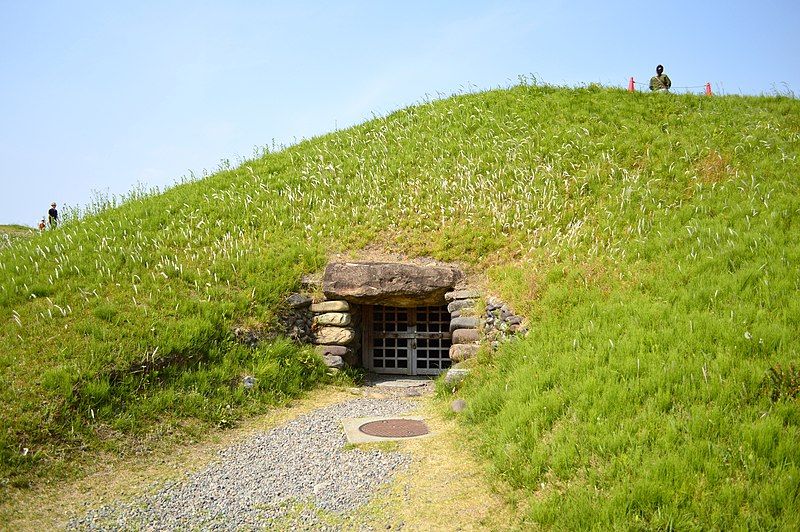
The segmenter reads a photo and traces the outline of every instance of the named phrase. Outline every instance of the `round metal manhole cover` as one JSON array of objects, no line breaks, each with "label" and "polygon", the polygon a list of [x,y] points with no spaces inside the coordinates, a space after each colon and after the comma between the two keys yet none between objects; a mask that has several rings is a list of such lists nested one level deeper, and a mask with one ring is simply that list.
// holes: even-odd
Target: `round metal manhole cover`
[{"label": "round metal manhole cover", "polygon": [[371,436],[393,438],[402,438],[420,436],[428,434],[429,430],[427,426],[424,422],[418,420],[400,419],[386,419],[364,423],[359,427],[359,431],[363,433]]}]

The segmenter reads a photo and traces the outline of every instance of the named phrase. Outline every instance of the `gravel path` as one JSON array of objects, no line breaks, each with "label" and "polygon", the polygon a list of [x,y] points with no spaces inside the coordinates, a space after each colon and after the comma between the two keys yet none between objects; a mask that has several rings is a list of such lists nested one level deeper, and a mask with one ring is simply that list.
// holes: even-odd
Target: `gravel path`
[{"label": "gravel path", "polygon": [[189,475],[183,480],[165,485],[160,491],[125,502],[102,507],[69,522],[68,529],[79,530],[170,530],[174,529],[245,530],[272,528],[330,529],[339,527],[326,522],[323,511],[343,515],[367,503],[376,488],[390,481],[394,473],[410,464],[410,457],[398,452],[366,451],[345,448],[346,442],[340,420],[345,418],[404,414],[413,409],[414,403],[398,398],[360,398],[319,409],[266,432],[258,433],[241,443],[221,451],[218,459],[199,472]]}]

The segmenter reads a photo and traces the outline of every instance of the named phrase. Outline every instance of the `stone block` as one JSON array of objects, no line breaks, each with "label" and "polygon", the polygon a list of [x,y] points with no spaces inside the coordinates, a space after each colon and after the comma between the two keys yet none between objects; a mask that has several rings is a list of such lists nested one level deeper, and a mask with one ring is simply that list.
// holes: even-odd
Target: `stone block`
[{"label": "stone block", "polygon": [[315,345],[315,351],[324,357],[329,356],[338,356],[342,358],[345,364],[354,367],[360,366],[360,357],[358,352],[351,346],[335,345]]},{"label": "stone block", "polygon": [[451,410],[456,413],[460,413],[467,409],[467,402],[463,399],[455,399],[451,404]]},{"label": "stone block", "polygon": [[341,345],[315,345],[315,351],[321,355],[333,355],[338,356],[345,357],[352,351],[349,347]]},{"label": "stone block", "polygon": [[480,341],[480,332],[476,329],[456,329],[452,334],[452,344],[468,344],[478,342]]},{"label": "stone block", "polygon": [[298,293],[293,293],[288,297],[286,301],[289,306],[293,308],[301,308],[308,307],[312,302],[311,298]]},{"label": "stone block", "polygon": [[470,371],[469,369],[457,368],[449,368],[444,378],[444,383],[452,385],[457,384],[466,378]]},{"label": "stone block", "polygon": [[323,357],[325,365],[330,368],[337,369],[342,369],[344,366],[344,361],[341,356],[331,355],[324,355]]},{"label": "stone block", "polygon": [[452,319],[450,323],[449,332],[453,333],[452,332],[457,329],[477,329],[480,324],[479,318],[475,317],[462,317],[464,316]]},{"label": "stone block", "polygon": [[326,268],[323,279],[323,291],[327,298],[339,298],[363,304],[398,306],[404,307],[409,306],[436,305],[440,303],[444,294],[453,288],[463,276],[459,269],[451,266],[435,264],[390,263],[376,262],[348,263],[330,263]]},{"label": "stone block", "polygon": [[353,342],[355,338],[355,332],[353,329],[333,326],[324,326],[315,330],[313,334],[314,344],[322,344],[347,345]]},{"label": "stone block", "polygon": [[502,301],[494,297],[489,297],[486,302],[486,310],[490,312],[499,309],[501,309],[504,304]]},{"label": "stone block", "polygon": [[345,326],[350,325],[352,318],[349,313],[333,312],[318,314],[313,319],[313,323],[321,326],[326,325]]},{"label": "stone block", "polygon": [[446,301],[450,302],[455,300],[468,299],[475,299],[479,298],[481,294],[478,291],[470,289],[465,289],[463,290],[459,290],[448,292],[444,295]]},{"label": "stone block", "polygon": [[476,344],[455,344],[450,347],[449,354],[450,359],[455,362],[461,362],[475,356],[479,350],[480,346]]},{"label": "stone block", "polygon": [[349,311],[350,307],[347,301],[334,300],[332,301],[325,301],[318,303],[311,304],[310,310],[315,313],[340,312],[344,312]]},{"label": "stone block", "polygon": [[455,300],[449,303],[447,307],[448,311],[452,313],[452,312],[469,308],[473,308],[475,305],[475,300],[471,299],[463,299],[459,300]]}]

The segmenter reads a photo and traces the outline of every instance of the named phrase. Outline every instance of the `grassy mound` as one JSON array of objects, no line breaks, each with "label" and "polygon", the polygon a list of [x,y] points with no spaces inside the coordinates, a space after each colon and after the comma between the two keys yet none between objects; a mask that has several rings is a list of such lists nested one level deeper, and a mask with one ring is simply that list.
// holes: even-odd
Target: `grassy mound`
[{"label": "grassy mound", "polygon": [[17,240],[31,237],[35,235],[36,231],[30,227],[14,224],[9,225],[0,225],[0,249],[9,247]]},{"label": "grassy mound", "polygon": [[[799,105],[793,99],[634,94],[592,86],[580,89],[521,86],[427,103],[254,160],[153,197],[140,196],[0,252],[0,341],[6,348],[0,355],[0,477],[22,485],[36,474],[63,466],[68,455],[110,448],[129,437],[227,422],[316,382],[319,363],[308,353],[282,341],[255,352],[230,342],[232,323],[267,323],[303,273],[320,269],[328,252],[342,252],[373,243],[406,253],[460,261],[488,273],[489,286],[530,318],[531,336],[487,357],[463,390],[470,406],[465,421],[499,475],[521,491],[532,521],[547,526],[601,523],[622,528],[673,526],[715,528],[740,521],[757,526],[789,526],[798,502],[798,403],[791,379],[798,362],[798,206]],[[236,385],[244,373],[256,374],[262,386],[252,394]]]}]

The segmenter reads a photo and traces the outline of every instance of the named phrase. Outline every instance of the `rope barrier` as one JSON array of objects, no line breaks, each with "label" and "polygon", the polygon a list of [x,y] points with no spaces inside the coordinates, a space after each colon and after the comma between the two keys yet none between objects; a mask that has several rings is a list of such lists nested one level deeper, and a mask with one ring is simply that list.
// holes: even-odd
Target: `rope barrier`
[{"label": "rope barrier", "polygon": [[[705,85],[698,85],[696,86],[673,86],[669,88],[682,89],[706,88],[705,87]],[[635,85],[645,86],[649,87],[649,83],[646,83],[634,81]]]},{"label": "rope barrier", "polygon": [[[705,88],[705,95],[712,96],[711,84],[707,83],[705,85],[687,86],[671,86],[670,89],[692,89]],[[636,85],[649,87],[649,83],[637,82],[632,76],[629,81],[628,90],[630,92],[634,92]]]}]

